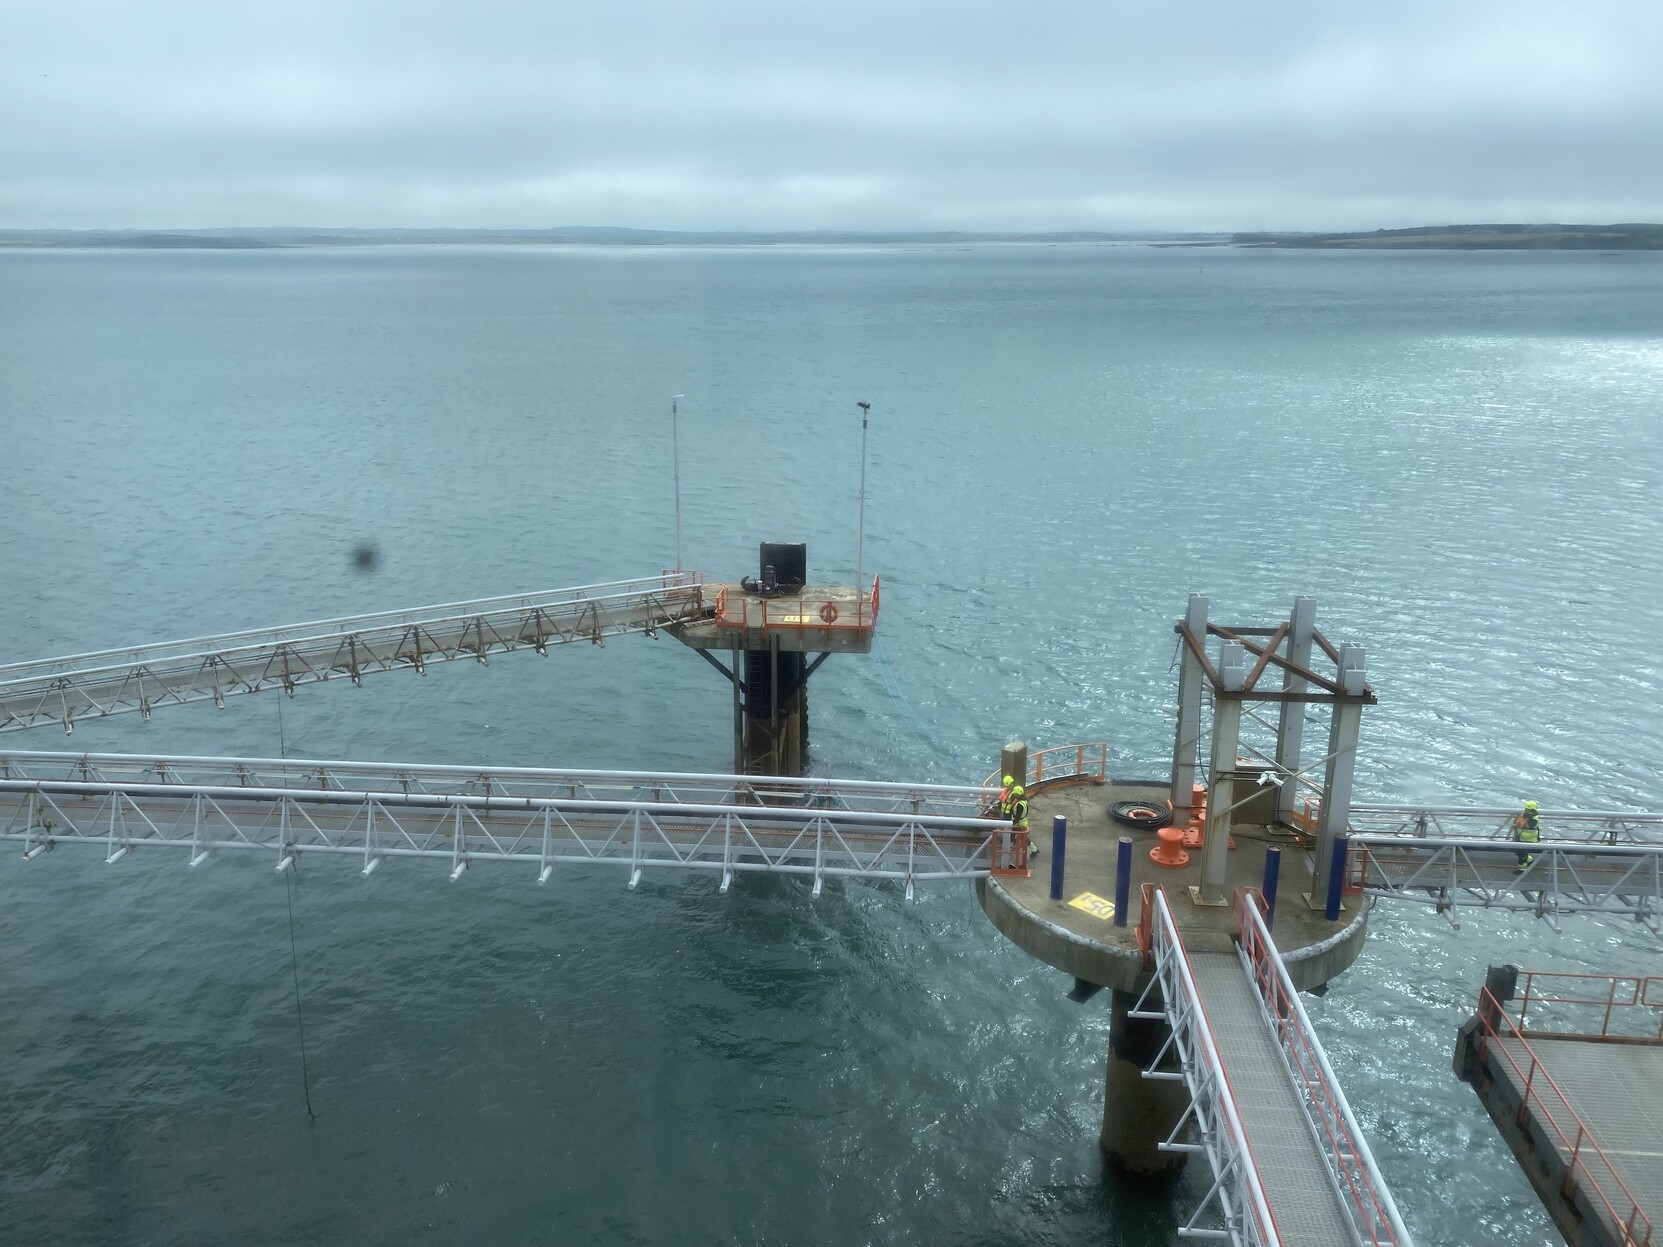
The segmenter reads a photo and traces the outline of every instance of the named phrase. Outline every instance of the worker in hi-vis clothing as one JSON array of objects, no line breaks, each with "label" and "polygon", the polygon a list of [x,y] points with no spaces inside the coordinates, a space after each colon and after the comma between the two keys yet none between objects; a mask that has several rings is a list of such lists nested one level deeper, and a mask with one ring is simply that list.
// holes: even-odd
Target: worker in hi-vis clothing
[{"label": "worker in hi-vis clothing", "polygon": [[[1024,785],[1015,782],[1010,789],[1010,798],[1007,816],[1013,825],[1013,831],[1019,833],[1027,833],[1029,826],[1028,805]],[[1030,840],[1028,852],[1029,857],[1038,855],[1038,849]]]},{"label": "worker in hi-vis clothing", "polygon": [[[1539,806],[1535,800],[1529,800],[1524,803],[1523,811],[1513,819],[1513,839],[1523,844],[1537,844],[1540,840]],[[1521,872],[1528,868],[1534,861],[1535,857],[1534,851],[1520,851],[1516,853],[1518,860],[1516,871]]]}]

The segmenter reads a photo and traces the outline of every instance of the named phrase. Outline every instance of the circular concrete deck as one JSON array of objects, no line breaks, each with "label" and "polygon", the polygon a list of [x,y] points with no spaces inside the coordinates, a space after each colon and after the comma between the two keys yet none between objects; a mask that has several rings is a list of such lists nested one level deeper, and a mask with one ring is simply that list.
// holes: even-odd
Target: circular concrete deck
[{"label": "circular concrete deck", "polygon": [[[1081,980],[1122,991],[1139,991],[1147,980],[1135,939],[1144,882],[1163,886],[1187,948],[1194,952],[1229,951],[1236,926],[1232,908],[1200,906],[1192,900],[1189,887],[1200,882],[1201,851],[1191,850],[1189,865],[1177,869],[1158,867],[1148,855],[1157,842],[1154,832],[1128,829],[1108,817],[1110,802],[1141,799],[1164,805],[1169,790],[1160,782],[1112,781],[1041,786],[1030,793],[1030,828],[1040,855],[1030,861],[1031,878],[1004,876],[979,881],[976,894],[985,913],[1000,931],[1031,955]],[[1312,892],[1310,856],[1284,827],[1237,823],[1233,831],[1237,847],[1228,854],[1227,896],[1240,886],[1257,886],[1262,882],[1266,849],[1275,844],[1283,853],[1272,934],[1297,988],[1307,991],[1326,982],[1354,962],[1365,939],[1369,902],[1360,896],[1346,896],[1339,921],[1330,922],[1308,904],[1306,894]],[[1126,926],[1116,926],[1088,896],[1113,903],[1116,850],[1122,834],[1132,839],[1132,877]],[[1052,823],[1057,814],[1067,819],[1067,848],[1061,901],[1050,900]]]}]

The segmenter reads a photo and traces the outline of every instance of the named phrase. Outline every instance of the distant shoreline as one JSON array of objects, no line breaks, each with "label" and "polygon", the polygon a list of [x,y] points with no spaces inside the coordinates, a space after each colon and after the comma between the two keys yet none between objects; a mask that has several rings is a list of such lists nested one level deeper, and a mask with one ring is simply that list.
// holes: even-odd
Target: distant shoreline
[{"label": "distant shoreline", "polygon": [[1546,224],[1493,224],[1421,227],[1348,233],[1236,233],[1229,239],[1233,245],[1253,247],[1376,250],[1388,249],[1487,250],[1663,250],[1663,224],[1624,223],[1608,225]]},{"label": "distant shoreline", "polygon": [[885,245],[944,246],[982,244],[1091,244],[1300,249],[1393,250],[1663,250],[1663,223],[1626,223],[1607,225],[1557,224],[1493,224],[1429,226],[1362,232],[1118,232],[1096,231],[1016,232],[900,231],[678,231],[599,227],[562,227],[547,229],[333,229],[294,227],[156,230],[0,230],[0,249],[256,250],[277,248],[410,245],[554,245],[634,247],[698,246]]}]

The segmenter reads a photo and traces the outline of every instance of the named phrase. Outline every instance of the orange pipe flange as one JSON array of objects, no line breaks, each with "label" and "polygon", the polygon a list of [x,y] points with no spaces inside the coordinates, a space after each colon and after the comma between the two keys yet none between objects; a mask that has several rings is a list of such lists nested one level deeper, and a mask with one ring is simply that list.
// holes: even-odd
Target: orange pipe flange
[{"label": "orange pipe flange", "polygon": [[1177,868],[1187,865],[1190,856],[1180,847],[1185,835],[1182,829],[1170,826],[1159,829],[1156,835],[1161,843],[1149,851],[1150,860],[1160,867]]}]

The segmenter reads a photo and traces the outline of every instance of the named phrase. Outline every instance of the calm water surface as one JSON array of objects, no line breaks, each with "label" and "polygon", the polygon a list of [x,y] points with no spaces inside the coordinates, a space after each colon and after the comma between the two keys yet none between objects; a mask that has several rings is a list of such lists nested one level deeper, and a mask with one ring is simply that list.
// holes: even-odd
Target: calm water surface
[{"label": "calm water surface", "polygon": [[[674,561],[668,395],[679,393],[686,562],[720,578],[752,572],[757,540],[805,540],[814,574],[847,581],[854,569],[860,398],[873,402],[864,561],[884,577],[884,621],[874,658],[834,660],[815,677],[815,768],[830,775],[964,781],[985,773],[1002,741],[1110,740],[1122,775],[1157,770],[1172,739],[1172,621],[1190,590],[1210,593],[1218,620],[1265,624],[1307,592],[1328,635],[1365,644],[1381,704],[1365,721],[1359,785],[1367,798],[1661,809],[1663,257],[987,247],[722,250],[418,249],[0,254],[0,649],[17,658],[653,572]],[[268,863],[136,854],[114,867],[72,850],[0,865],[0,1244],[1162,1244],[1205,1185],[1192,1173],[1172,1204],[1106,1189],[1096,1154],[1107,1007],[1068,1004],[1066,979],[1008,947],[958,886],[926,890],[910,905],[889,887],[745,879],[724,899],[707,878],[649,877],[633,895],[610,873],[479,870],[453,886],[437,868],[303,868],[294,903],[314,1121],[302,1099],[285,887]],[[726,770],[729,700],[710,669],[669,641],[629,640],[304,692],[81,725],[73,736],[8,737],[8,747]],[[1452,1040],[1489,962],[1655,972],[1658,941],[1628,925],[1469,916],[1461,932],[1419,908],[1380,908],[1363,961],[1309,1006],[1419,1243],[1518,1246],[1559,1241],[1469,1091],[1448,1072]],[[376,570],[354,572],[351,550],[378,544]]]}]

